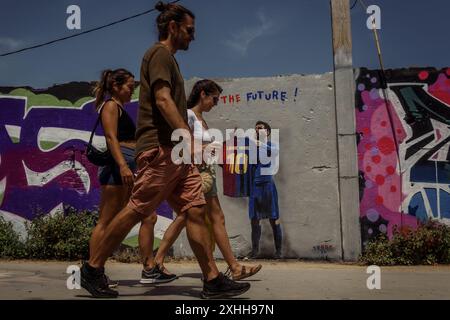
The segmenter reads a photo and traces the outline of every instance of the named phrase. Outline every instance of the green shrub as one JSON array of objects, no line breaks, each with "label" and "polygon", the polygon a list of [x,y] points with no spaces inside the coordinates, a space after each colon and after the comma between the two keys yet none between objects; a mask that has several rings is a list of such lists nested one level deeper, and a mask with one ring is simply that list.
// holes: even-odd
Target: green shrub
[{"label": "green shrub", "polygon": [[75,260],[88,258],[89,252],[89,240],[98,215],[96,211],[76,211],[76,209],[70,207],[66,207],[63,213],[57,213],[54,215],[40,215],[31,221],[26,223],[26,228],[28,235],[26,243],[29,258],[38,259]]},{"label": "green shrub", "polygon": [[18,234],[14,231],[12,222],[8,222],[0,215],[0,258],[14,259],[18,259],[26,257],[26,252],[25,243],[21,242]]},{"label": "green shrub", "polygon": [[[112,258],[116,261],[123,263],[142,263],[142,259],[140,253],[139,247],[132,247],[122,244],[121,244],[118,249],[114,251]],[[156,255],[155,251],[153,255]]]},{"label": "green shrub", "polygon": [[360,257],[359,261],[364,264],[385,265],[419,265],[450,264],[450,227],[434,221],[430,220],[428,222],[420,224],[416,230],[409,228],[404,228],[400,229],[394,228],[393,237],[389,240],[383,235],[368,243]]},{"label": "green shrub", "polygon": [[395,264],[395,260],[392,251],[389,241],[386,235],[382,234],[377,238],[369,242],[366,246],[359,260],[362,263],[370,265],[391,265]]}]

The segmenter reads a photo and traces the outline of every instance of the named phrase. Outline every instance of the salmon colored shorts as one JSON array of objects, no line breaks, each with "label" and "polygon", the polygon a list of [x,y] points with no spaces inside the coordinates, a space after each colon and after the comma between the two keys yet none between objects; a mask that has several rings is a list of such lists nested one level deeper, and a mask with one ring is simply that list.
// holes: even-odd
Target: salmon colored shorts
[{"label": "salmon colored shorts", "polygon": [[171,155],[172,147],[166,146],[160,146],[141,153],[136,160],[137,164],[137,174],[131,196],[127,206],[140,214],[148,216],[154,212],[162,201],[167,200],[172,209],[178,213],[183,213],[191,207],[205,205],[206,203],[202,189],[202,180],[197,168],[193,165],[187,164],[174,164],[171,159]]}]

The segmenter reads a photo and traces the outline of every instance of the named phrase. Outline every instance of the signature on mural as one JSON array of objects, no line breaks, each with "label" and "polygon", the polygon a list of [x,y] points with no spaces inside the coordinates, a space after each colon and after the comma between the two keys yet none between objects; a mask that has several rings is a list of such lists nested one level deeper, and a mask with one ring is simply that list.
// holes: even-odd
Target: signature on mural
[{"label": "signature on mural", "polygon": [[335,250],[335,246],[329,243],[332,240],[327,240],[315,246],[313,246],[313,251],[318,253],[322,255],[324,255],[330,252]]}]

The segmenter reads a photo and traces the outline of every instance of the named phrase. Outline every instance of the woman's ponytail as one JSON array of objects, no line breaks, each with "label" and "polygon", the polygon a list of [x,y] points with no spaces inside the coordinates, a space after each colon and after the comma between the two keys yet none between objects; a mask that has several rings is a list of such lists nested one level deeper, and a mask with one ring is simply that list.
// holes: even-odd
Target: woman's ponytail
[{"label": "woman's ponytail", "polygon": [[100,105],[101,105],[105,98],[106,93],[109,92],[109,87],[108,85],[111,79],[110,80],[111,73],[112,75],[112,70],[108,69],[102,72],[101,79],[96,84],[93,91],[95,96],[95,107],[98,109]]}]

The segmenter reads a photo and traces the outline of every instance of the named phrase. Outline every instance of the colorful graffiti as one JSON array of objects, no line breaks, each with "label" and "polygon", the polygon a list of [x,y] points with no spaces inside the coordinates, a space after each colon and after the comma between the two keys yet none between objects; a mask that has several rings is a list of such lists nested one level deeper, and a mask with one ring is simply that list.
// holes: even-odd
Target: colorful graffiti
[{"label": "colorful graffiti", "polygon": [[356,124],[358,136],[358,161],[360,173],[360,214],[363,244],[380,233],[392,234],[394,226],[403,227],[416,227],[418,222],[433,218],[450,225],[450,69],[437,70],[429,68],[421,69],[389,70],[386,74],[387,81],[386,90],[383,90],[379,71],[360,69],[356,81]]},{"label": "colorful graffiti", "polygon": [[[61,85],[57,97],[47,92],[33,92],[27,89],[17,89],[6,95],[0,95],[0,215],[17,216],[17,221],[30,220],[40,213],[51,213],[68,205],[78,209],[94,209],[99,205],[100,187],[97,177],[97,168],[88,161],[85,154],[85,144],[88,140],[97,115],[94,109],[92,97],[74,95],[73,87],[68,87],[66,99],[61,91]],[[165,203],[157,210],[164,226],[159,228],[164,230],[172,218],[172,210]],[[105,147],[106,143],[100,126],[95,135],[94,144]],[[135,121],[138,103],[134,101],[127,106],[127,110]],[[0,88],[0,92],[5,92],[5,88]]]}]

